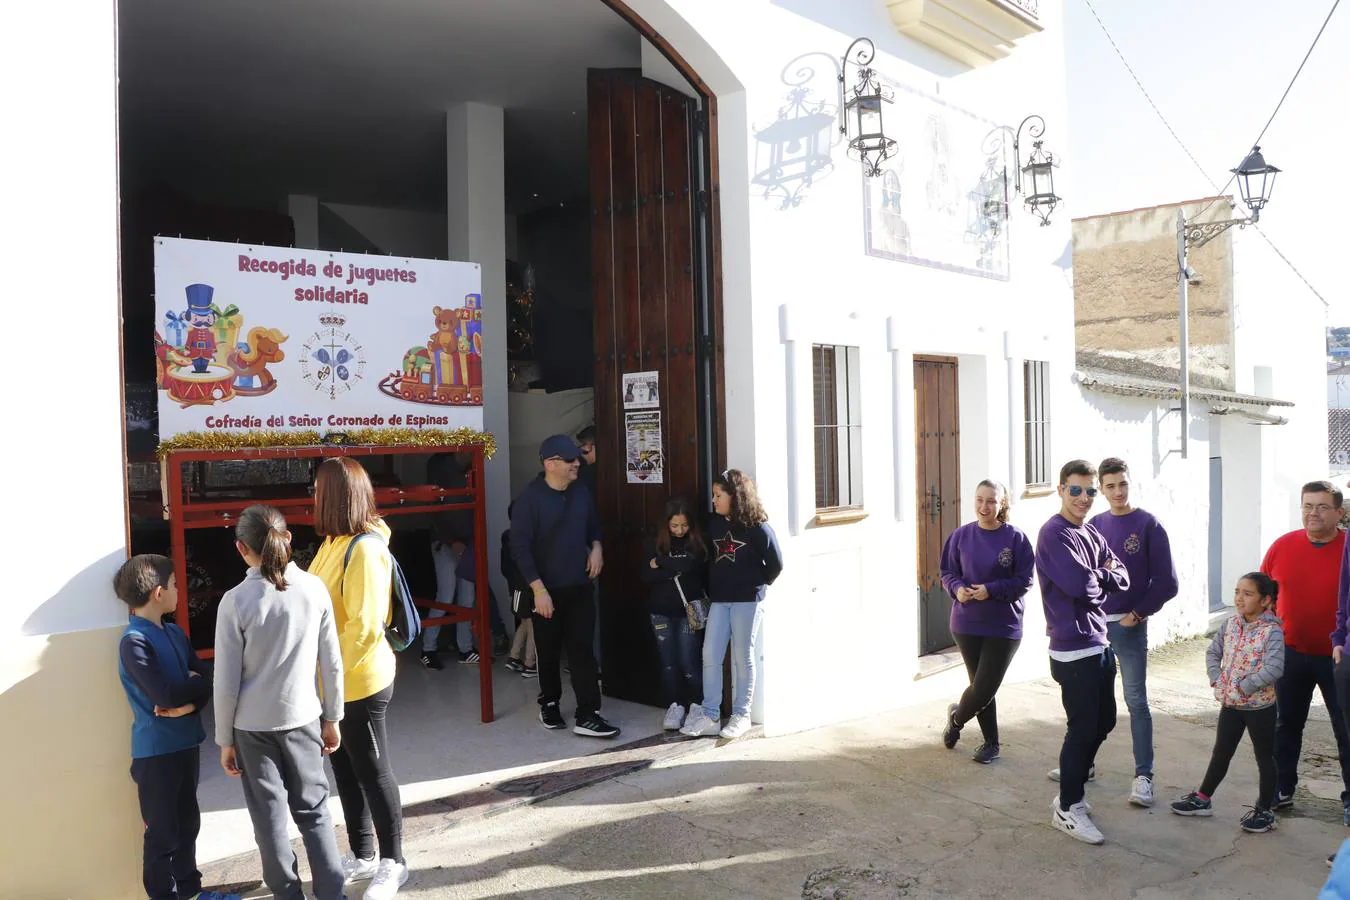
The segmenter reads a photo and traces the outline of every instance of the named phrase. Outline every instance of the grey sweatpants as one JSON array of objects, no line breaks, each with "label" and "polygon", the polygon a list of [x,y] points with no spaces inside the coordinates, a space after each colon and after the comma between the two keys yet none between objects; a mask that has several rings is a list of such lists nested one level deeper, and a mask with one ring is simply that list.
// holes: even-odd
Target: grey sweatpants
[{"label": "grey sweatpants", "polygon": [[304,900],[297,860],[287,835],[286,815],[288,811],[299,828],[310,865],[314,895],[319,900],[342,900],[344,878],[331,817],[328,810],[329,788],[323,762],[319,720],[308,725],[284,731],[262,732],[234,730],[237,763],[242,772],[242,786],[261,858],[265,884],[277,900]]}]

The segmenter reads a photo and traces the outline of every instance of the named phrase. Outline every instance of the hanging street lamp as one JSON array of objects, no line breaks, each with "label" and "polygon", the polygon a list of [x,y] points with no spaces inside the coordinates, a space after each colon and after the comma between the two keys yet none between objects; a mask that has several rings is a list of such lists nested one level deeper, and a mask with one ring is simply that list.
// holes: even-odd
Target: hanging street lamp
[{"label": "hanging street lamp", "polygon": [[1180,332],[1179,337],[1180,358],[1179,364],[1181,432],[1180,454],[1184,460],[1188,455],[1188,432],[1190,397],[1189,371],[1188,286],[1196,274],[1189,264],[1188,257],[1190,251],[1201,247],[1235,226],[1240,229],[1258,222],[1261,212],[1270,198],[1276,176],[1281,170],[1266,163],[1259,146],[1255,146],[1237,168],[1230,170],[1238,184],[1242,200],[1251,212],[1250,217],[1213,222],[1189,223],[1182,208],[1178,208],[1177,225],[1177,248]]},{"label": "hanging street lamp", "polygon": [[[876,177],[882,174],[882,164],[895,153],[896,141],[886,135],[883,124],[883,106],[893,102],[893,90],[882,85],[878,74],[871,64],[875,56],[874,42],[866,38],[858,38],[850,45],[843,58],[838,78],[842,97],[840,112],[840,133],[848,139],[848,151],[862,162],[865,176]],[[845,87],[847,71],[850,64],[856,69],[856,81],[852,87]]]}]

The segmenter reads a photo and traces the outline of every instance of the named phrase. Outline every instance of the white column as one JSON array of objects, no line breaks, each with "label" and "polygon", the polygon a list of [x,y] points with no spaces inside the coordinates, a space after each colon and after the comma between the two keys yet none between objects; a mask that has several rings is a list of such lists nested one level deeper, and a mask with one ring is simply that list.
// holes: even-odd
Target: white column
[{"label": "white column", "polygon": [[294,247],[314,250],[319,248],[318,201],[316,196],[291,194],[287,198],[287,213],[292,220],[294,229]]},{"label": "white column", "polygon": [[510,621],[505,585],[499,577],[500,534],[507,526],[506,510],[510,497],[505,294],[506,262],[503,109],[472,102],[449,107],[446,114],[447,144],[447,214],[448,256],[452,260],[478,263],[482,271],[484,416],[485,429],[495,436],[498,452],[487,468],[487,491],[488,555],[495,592],[505,620]]}]

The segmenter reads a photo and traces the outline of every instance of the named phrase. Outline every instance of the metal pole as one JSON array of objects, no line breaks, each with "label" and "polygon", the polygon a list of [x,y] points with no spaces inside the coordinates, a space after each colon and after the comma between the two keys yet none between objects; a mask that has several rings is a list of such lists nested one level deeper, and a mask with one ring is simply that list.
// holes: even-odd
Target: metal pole
[{"label": "metal pole", "polygon": [[1185,460],[1188,456],[1188,433],[1190,398],[1189,371],[1188,314],[1188,278],[1186,272],[1188,267],[1185,229],[1186,225],[1184,210],[1178,208],[1177,246],[1180,332],[1179,339],[1180,361],[1179,367],[1180,383],[1181,458]]}]

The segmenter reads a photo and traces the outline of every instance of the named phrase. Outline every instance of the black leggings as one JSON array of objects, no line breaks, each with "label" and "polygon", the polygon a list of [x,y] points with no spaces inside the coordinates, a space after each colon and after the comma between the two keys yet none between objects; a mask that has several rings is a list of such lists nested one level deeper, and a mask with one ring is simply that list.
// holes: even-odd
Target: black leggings
[{"label": "black leggings", "polygon": [[1020,643],[1019,639],[1000,638],[961,634],[953,634],[968,670],[970,685],[963,694],[954,715],[957,725],[963,725],[973,718],[977,719],[986,744],[999,744],[995,696]]},{"label": "black leggings", "polygon": [[374,856],[374,836],[378,836],[379,857],[402,861],[402,816],[399,789],[391,764],[386,726],[387,707],[393,695],[393,683],[369,697],[344,703],[344,717],[340,723],[341,745],[330,757],[344,815],[351,853],[359,858],[369,859]]},{"label": "black leggings", "polygon": [[1274,798],[1276,771],[1274,749],[1274,738],[1277,713],[1273,705],[1262,709],[1244,710],[1224,706],[1220,711],[1215,742],[1210,763],[1199,790],[1204,795],[1211,797],[1225,776],[1245,730],[1250,734],[1259,773],[1259,795],[1256,805],[1258,809],[1269,810]]}]

